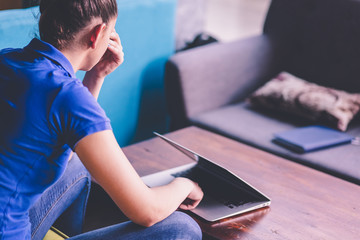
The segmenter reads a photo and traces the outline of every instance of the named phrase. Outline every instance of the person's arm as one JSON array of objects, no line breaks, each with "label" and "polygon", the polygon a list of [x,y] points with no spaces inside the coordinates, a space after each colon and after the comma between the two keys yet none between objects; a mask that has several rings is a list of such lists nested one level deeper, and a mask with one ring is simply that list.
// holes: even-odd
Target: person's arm
[{"label": "person's arm", "polygon": [[108,48],[104,55],[98,63],[89,71],[85,75],[83,81],[83,85],[86,86],[95,98],[96,99],[98,98],[102,85],[106,76],[115,70],[119,66],[123,63],[124,59],[124,54],[119,35],[115,31],[111,33],[111,34]]},{"label": "person's arm", "polygon": [[203,193],[198,185],[190,180],[185,178],[177,178],[169,184],[164,186],[153,188],[149,188],[145,185],[124,154],[117,143],[112,131],[106,130],[89,135],[80,140],[76,145],[75,150],[82,162],[91,174],[110,196],[127,217],[135,223],[145,226],[150,226],[166,218],[173,212],[180,207],[181,209],[188,210],[195,208],[199,203],[203,197]]}]

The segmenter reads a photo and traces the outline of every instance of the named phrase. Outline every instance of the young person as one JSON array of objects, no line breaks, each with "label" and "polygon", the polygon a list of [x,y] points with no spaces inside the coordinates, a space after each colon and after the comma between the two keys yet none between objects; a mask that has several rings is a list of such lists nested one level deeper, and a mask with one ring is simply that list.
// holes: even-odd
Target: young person
[{"label": "young person", "polygon": [[[203,193],[197,184],[188,179],[178,178],[168,185],[150,189],[141,180],[119,147],[112,132],[109,120],[96,100],[98,96],[105,77],[123,63],[124,56],[119,36],[114,29],[117,16],[117,7],[116,0],[42,0],[40,4],[40,15],[39,25],[40,39],[33,39],[24,49],[5,49],[0,52],[0,239],[42,239],[55,220],[61,215],[63,219],[60,223],[62,230],[74,239],[201,239],[201,232],[197,224],[188,216],[175,210],[179,209],[194,209],[202,199]],[[90,184],[90,176],[87,171],[107,192],[118,206],[132,221],[87,233],[81,233],[81,227]],[[87,72],[82,82],[75,78],[75,74],[79,69]]]}]

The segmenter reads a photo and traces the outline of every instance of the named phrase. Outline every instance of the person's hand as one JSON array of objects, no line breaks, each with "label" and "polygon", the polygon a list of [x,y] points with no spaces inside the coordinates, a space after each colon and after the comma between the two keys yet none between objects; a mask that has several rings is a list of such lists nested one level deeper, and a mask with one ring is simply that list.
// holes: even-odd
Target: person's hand
[{"label": "person's hand", "polygon": [[[185,210],[192,210],[192,209],[196,208],[202,199],[204,194],[203,193],[203,192],[197,183],[193,182],[194,186],[193,190],[190,193],[185,200],[179,207],[180,209]],[[189,181],[191,181],[190,179]]]},{"label": "person's hand", "polygon": [[100,91],[102,85],[105,77],[112,72],[119,66],[123,63],[124,59],[124,54],[119,35],[114,30],[111,34],[110,37],[109,45],[105,53],[97,64],[89,71],[85,75],[83,82],[84,86],[86,86],[95,98],[96,99],[98,98]]},{"label": "person's hand", "polygon": [[111,34],[108,48],[103,56],[100,60],[89,72],[92,75],[97,77],[95,78],[104,78],[109,74],[112,72],[119,66],[123,63],[124,59],[123,47],[122,47],[119,35],[114,30]]}]

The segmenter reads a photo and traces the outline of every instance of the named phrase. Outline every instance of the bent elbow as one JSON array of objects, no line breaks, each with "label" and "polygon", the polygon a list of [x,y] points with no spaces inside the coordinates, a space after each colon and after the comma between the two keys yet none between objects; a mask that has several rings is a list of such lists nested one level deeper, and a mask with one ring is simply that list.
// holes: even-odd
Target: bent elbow
[{"label": "bent elbow", "polygon": [[[145,205],[141,204],[141,208],[137,206],[133,206],[134,208],[132,212],[132,217],[128,217],[135,223],[142,226],[146,227],[150,227],[166,218],[167,216],[171,214],[171,212],[167,210],[164,206],[159,205],[157,200],[156,199],[152,194],[148,199],[154,199],[151,201],[149,200],[147,204]],[[150,193],[152,193],[151,190]]]},{"label": "bent elbow", "polygon": [[150,227],[159,222],[163,220],[166,216],[160,209],[156,207],[152,207],[148,206],[147,208],[143,209],[142,210],[140,214],[138,214],[132,219],[131,220],[135,223],[142,226],[146,227]]},{"label": "bent elbow", "polygon": [[154,225],[155,224],[161,220],[154,217],[148,216],[145,217],[143,217],[140,219],[133,220],[133,222],[139,225],[146,227],[150,227]]}]

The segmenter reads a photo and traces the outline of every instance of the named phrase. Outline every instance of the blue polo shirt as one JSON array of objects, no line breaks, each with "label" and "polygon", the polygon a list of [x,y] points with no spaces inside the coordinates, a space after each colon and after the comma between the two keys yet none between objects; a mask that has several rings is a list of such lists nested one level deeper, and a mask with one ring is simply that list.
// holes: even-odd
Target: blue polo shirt
[{"label": "blue polo shirt", "polygon": [[70,153],[74,148],[79,140],[88,135],[96,132],[111,129],[110,122],[103,110],[88,90],[75,76],[71,64],[63,54],[51,45],[40,40],[34,39],[24,49],[5,49],[0,52],[0,239],[31,239],[30,225],[28,214],[29,209],[45,190],[57,180],[65,170]]}]

